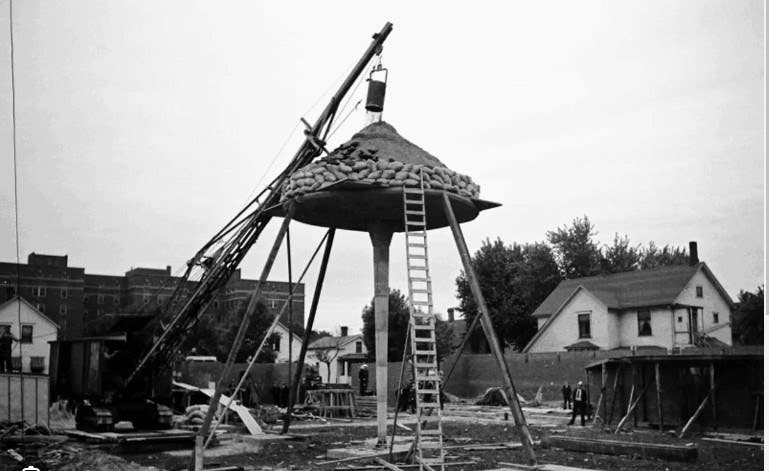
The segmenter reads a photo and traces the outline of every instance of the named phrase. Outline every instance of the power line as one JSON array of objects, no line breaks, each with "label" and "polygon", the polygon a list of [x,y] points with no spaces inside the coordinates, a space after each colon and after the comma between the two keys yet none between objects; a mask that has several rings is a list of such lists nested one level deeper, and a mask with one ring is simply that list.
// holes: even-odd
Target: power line
[{"label": "power line", "polygon": [[[13,0],[9,0],[9,25],[10,47],[11,89],[11,112],[12,134],[13,175],[14,187],[14,206],[15,228],[16,264],[17,285],[16,290],[18,310],[17,314],[19,326],[19,355],[23,360],[21,339],[22,333],[20,291],[21,280],[20,257],[19,220],[18,190],[17,147],[16,111],[14,43],[13,20]],[[20,381],[21,421],[24,421],[24,383],[23,372],[19,371]],[[22,439],[24,436],[24,432],[22,428]]]}]

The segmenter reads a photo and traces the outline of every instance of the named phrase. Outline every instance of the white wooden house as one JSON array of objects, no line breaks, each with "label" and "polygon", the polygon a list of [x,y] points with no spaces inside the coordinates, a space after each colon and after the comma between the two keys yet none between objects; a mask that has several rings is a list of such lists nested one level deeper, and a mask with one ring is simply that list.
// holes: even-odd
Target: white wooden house
[{"label": "white wooden house", "polygon": [[18,341],[13,343],[12,358],[14,371],[19,369],[23,372],[47,374],[49,369],[50,349],[49,342],[57,340],[59,326],[34,306],[23,298],[15,297],[0,305],[0,332],[9,326],[11,332]]},{"label": "white wooden house", "polygon": [[537,319],[538,331],[523,351],[528,352],[545,352],[650,347],[669,349],[698,345],[713,346],[728,346],[732,345],[730,321],[734,303],[706,264],[699,262],[688,265],[669,266],[646,270],[566,280],[562,281],[532,314]]},{"label": "white wooden house", "polygon": [[306,363],[316,368],[324,383],[352,384],[352,371],[351,366],[355,363],[365,363],[367,355],[367,350],[363,341],[363,336],[359,334],[351,336],[347,335],[347,328],[342,326],[342,336],[326,337],[320,338],[308,345]]}]

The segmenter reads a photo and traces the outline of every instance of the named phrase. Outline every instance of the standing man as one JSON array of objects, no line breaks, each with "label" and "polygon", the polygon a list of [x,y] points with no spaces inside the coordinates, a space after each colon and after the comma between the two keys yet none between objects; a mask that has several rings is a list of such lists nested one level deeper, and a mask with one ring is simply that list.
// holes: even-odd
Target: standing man
[{"label": "standing man", "polygon": [[581,420],[581,426],[585,426],[585,416],[587,401],[587,394],[585,389],[584,389],[582,381],[579,381],[577,387],[573,393],[572,416],[569,425],[573,425],[575,421],[576,416],[579,412]]},{"label": "standing man", "polygon": [[563,407],[564,410],[572,408],[571,398],[572,394],[572,390],[567,380],[562,387]]},{"label": "standing man", "polygon": [[367,364],[363,364],[358,372],[359,382],[360,395],[363,396],[366,394],[368,386],[369,373]]},{"label": "standing man", "polygon": [[1,335],[0,336],[0,372],[8,373],[12,373],[12,350],[13,342],[18,340],[12,334],[9,326],[5,326]]}]

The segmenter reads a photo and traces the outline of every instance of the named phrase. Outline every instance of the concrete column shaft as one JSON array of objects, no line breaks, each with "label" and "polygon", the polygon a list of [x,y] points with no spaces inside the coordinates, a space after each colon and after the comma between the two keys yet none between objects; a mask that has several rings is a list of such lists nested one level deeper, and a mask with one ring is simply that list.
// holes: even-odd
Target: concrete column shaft
[{"label": "concrete column shaft", "polygon": [[393,232],[385,227],[374,227],[369,232],[373,248],[374,274],[374,299],[375,333],[377,413],[377,441],[379,445],[386,444],[387,436],[387,407],[388,385],[388,328],[389,306],[389,248]]}]

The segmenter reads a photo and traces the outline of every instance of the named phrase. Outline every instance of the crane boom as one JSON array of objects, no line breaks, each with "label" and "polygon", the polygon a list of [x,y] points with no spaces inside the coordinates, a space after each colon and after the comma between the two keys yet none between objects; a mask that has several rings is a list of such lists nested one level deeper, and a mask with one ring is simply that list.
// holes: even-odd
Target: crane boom
[{"label": "crane boom", "polygon": [[[208,257],[209,263],[194,291],[188,296],[186,291],[192,271],[193,263],[188,264],[188,268],[179,281],[173,294],[165,306],[165,316],[172,315],[170,322],[162,326],[162,332],[145,353],[125,382],[130,385],[149,365],[154,364],[160,359],[169,358],[181,345],[189,329],[195,325],[219,290],[225,285],[271,219],[270,210],[280,204],[280,190],[283,183],[292,173],[318,156],[340,104],[371,59],[381,53],[382,46],[392,29],[392,24],[388,21],[381,30],[373,36],[373,40],[360,59],[348,75],[314,124],[305,133],[306,137],[287,167],[242,210],[233,217],[196,255],[192,260],[199,261],[214,244],[222,240],[225,235],[231,236],[212,257]],[[153,324],[152,328],[156,328],[159,322]]]}]

